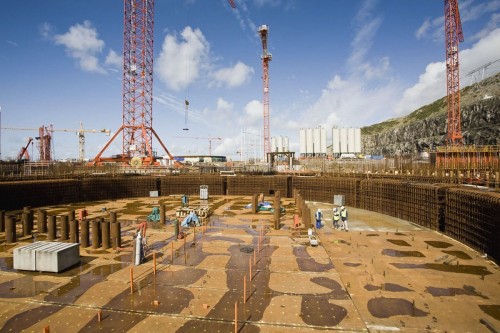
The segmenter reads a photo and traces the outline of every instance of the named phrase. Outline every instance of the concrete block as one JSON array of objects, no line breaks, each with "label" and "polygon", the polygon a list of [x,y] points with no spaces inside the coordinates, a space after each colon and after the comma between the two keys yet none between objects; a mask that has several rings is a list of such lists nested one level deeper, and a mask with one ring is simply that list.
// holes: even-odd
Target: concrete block
[{"label": "concrete block", "polygon": [[79,248],[79,244],[75,243],[42,242],[41,242],[37,242],[14,249],[14,269],[50,272],[60,272],[76,264],[80,261]]}]

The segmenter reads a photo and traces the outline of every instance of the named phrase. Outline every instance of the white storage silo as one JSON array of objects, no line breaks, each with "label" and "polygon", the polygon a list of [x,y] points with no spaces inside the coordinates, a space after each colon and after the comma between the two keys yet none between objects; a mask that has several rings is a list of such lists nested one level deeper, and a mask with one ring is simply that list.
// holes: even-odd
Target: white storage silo
[{"label": "white storage silo", "polygon": [[348,141],[347,132],[347,128],[340,128],[340,153],[348,153],[348,146],[347,148]]},{"label": "white storage silo", "polygon": [[321,127],[320,132],[320,139],[321,143],[320,148],[321,146],[320,153],[324,156],[326,156],[327,152],[327,133],[325,128]]},{"label": "white storage silo", "polygon": [[320,153],[321,149],[321,128],[319,127],[313,129],[313,150],[314,156],[316,156]]},{"label": "white storage silo", "polygon": [[340,154],[340,130],[337,128],[333,128],[332,131],[332,152],[335,156],[335,154]]},{"label": "white storage silo", "polygon": [[271,152],[276,152],[277,150],[277,148],[276,137],[271,137]]},{"label": "white storage silo", "polygon": [[355,151],[355,129],[353,128],[348,128],[347,131],[347,141],[348,153],[354,153]]},{"label": "white storage silo", "polygon": [[306,131],[306,152],[307,156],[312,156],[314,152],[313,145],[314,144],[313,137],[313,129],[309,128],[307,128]]},{"label": "white storage silo", "polygon": [[289,146],[289,139],[288,137],[284,137],[283,140],[283,151],[288,152],[290,151]]},{"label": "white storage silo", "polygon": [[283,152],[283,138],[282,136],[278,136],[277,139],[277,151],[279,152]]}]

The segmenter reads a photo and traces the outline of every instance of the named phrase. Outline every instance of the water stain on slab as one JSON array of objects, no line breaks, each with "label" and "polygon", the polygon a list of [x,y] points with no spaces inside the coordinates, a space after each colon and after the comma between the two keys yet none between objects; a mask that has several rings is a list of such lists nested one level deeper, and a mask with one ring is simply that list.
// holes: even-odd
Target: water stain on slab
[{"label": "water stain on slab", "polygon": [[351,267],[357,267],[363,264],[359,263],[344,263],[344,266]]},{"label": "water stain on slab", "polygon": [[424,242],[431,246],[435,248],[447,248],[453,246],[452,244],[446,242],[438,241],[426,241]]},{"label": "water stain on slab", "polygon": [[476,291],[475,287],[466,285],[464,285],[463,288],[456,288],[452,287],[448,288],[439,288],[430,286],[426,287],[426,292],[430,293],[433,297],[450,296],[464,295],[471,296],[476,296],[480,297],[484,299],[488,299],[489,298],[485,296]]},{"label": "water stain on slab", "polygon": [[347,311],[345,307],[330,303],[328,297],[315,296],[311,296],[303,296],[301,303],[301,311],[300,316],[305,323],[309,325],[321,326],[326,327],[339,325],[347,315]]},{"label": "water stain on slab", "polygon": [[34,280],[32,276],[23,276],[23,277],[6,282],[0,284],[0,298],[15,298],[34,297],[38,295],[42,294],[46,292],[56,285],[56,283],[45,281],[38,281]]},{"label": "water stain on slab", "polygon": [[1,328],[1,332],[23,332],[35,324],[40,322],[60,310],[61,310],[61,307],[57,305],[43,305],[18,314],[10,318]]},{"label": "water stain on slab", "polygon": [[396,257],[425,257],[425,255],[418,251],[402,251],[390,249],[384,249],[383,251],[382,249],[382,254],[387,256]]},{"label": "water stain on slab", "polygon": [[393,244],[400,246],[405,246],[410,247],[411,245],[407,242],[403,240],[393,239],[387,239],[387,241]]},{"label": "water stain on slab", "polygon": [[495,319],[500,321],[500,305],[496,304],[495,305],[491,305],[481,304],[479,306],[482,311]]},{"label": "water stain on slab", "polygon": [[442,252],[452,255],[458,258],[459,259],[467,260],[471,260],[473,258],[466,253],[462,251],[451,251],[443,250]]},{"label": "water stain on slab", "polygon": [[397,284],[389,283],[385,283],[379,286],[378,286],[370,284],[366,285],[365,286],[364,288],[369,291],[373,291],[382,290],[392,292],[400,292],[413,291],[413,290]]},{"label": "water stain on slab", "polygon": [[456,273],[469,274],[475,275],[484,276],[492,274],[485,266],[463,265],[451,265],[435,263],[416,264],[406,263],[389,263],[392,265],[400,269],[428,269],[446,272]]},{"label": "water stain on slab", "polygon": [[405,299],[399,298],[391,298],[379,297],[377,298],[373,298],[369,300],[367,306],[369,311],[374,317],[381,318],[388,318],[393,316],[406,315],[414,317],[426,317],[429,313],[417,308],[413,303]]}]

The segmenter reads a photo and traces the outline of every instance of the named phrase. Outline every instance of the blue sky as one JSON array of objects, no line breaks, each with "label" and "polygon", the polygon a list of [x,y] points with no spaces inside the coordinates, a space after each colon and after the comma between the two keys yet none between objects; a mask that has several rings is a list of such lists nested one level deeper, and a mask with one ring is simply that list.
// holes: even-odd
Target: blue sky
[{"label": "blue sky", "polygon": [[[299,151],[299,129],[321,126],[361,127],[404,115],[445,95],[445,49],[443,21],[444,0],[235,0],[238,8],[232,9],[226,0],[155,0],[153,127],[173,155],[207,154],[210,140],[213,155],[225,155],[234,160],[252,157],[261,155],[263,130],[261,42],[256,29],[263,24],[269,25],[268,48],[273,57],[269,66],[270,136],[288,136],[291,151]],[[78,129],[81,121],[86,129],[109,129],[114,133],[121,127],[122,101],[123,0],[30,0],[16,1],[0,0],[0,102],[2,127],[31,128],[52,124],[55,129]],[[465,39],[460,45],[461,87],[470,84],[473,78],[466,75],[473,69],[500,58],[500,0],[460,0],[460,11]],[[1,130],[1,159],[15,157],[29,137],[37,136],[37,131]],[[75,133],[54,132],[55,159],[78,157],[78,139]],[[86,158],[93,158],[111,138],[102,134],[86,134]],[[122,141],[119,136],[106,151],[105,156],[120,153]],[[487,68],[486,75],[490,76],[500,71],[500,61]],[[191,102],[186,123],[184,105],[186,97]],[[157,142],[152,143],[160,155],[165,154]],[[35,147],[32,155],[39,156]]]}]

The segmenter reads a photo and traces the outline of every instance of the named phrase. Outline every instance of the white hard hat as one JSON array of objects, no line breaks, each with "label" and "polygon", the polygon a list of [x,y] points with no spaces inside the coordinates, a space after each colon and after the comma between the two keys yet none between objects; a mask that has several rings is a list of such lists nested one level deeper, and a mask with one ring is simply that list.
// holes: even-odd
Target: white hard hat
[{"label": "white hard hat", "polygon": [[338,210],[336,206],[333,210],[333,211],[337,211]]},{"label": "white hard hat", "polygon": [[344,210],[346,208],[343,206],[341,206],[341,210]]}]

